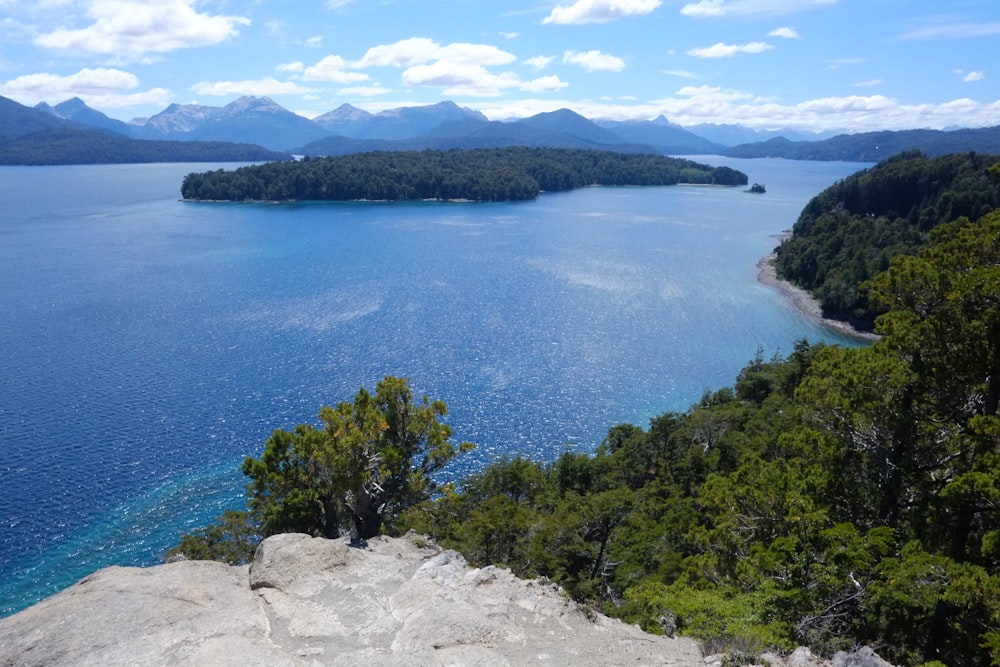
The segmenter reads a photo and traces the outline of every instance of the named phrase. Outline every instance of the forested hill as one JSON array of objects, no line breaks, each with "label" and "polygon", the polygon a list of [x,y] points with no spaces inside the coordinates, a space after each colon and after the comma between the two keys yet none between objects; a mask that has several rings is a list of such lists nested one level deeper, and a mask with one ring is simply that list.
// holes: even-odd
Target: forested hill
[{"label": "forested hill", "polygon": [[1000,126],[986,128],[964,129],[947,131],[922,129],[912,130],[867,132],[852,134],[843,134],[819,141],[791,141],[780,136],[767,141],[740,145],[726,150],[724,154],[731,157],[746,158],[776,157],[801,160],[877,162],[907,150],[918,150],[930,156],[943,156],[948,154],[972,151],[1000,154]]},{"label": "forested hill", "polygon": [[870,308],[863,284],[888,266],[897,255],[911,255],[927,241],[930,230],[940,224],[963,216],[975,220],[1000,206],[1000,156],[969,153],[929,158],[917,152],[907,152],[844,179],[812,199],[803,210],[789,237],[777,249],[776,268],[779,276],[809,290],[820,302],[826,317],[850,322],[860,329],[872,330],[877,313]]},{"label": "forested hill", "polygon": [[14,138],[0,144],[0,164],[15,165],[111,164],[169,162],[242,162],[286,159],[289,155],[272,151],[255,145],[212,141],[157,141],[132,139],[105,132],[65,128],[54,128]]},{"label": "forested hill", "polygon": [[440,200],[511,201],[534,199],[542,191],[561,191],[593,185],[670,185],[679,184],[745,185],[748,180],[745,174],[727,167],[712,167],[686,160],[650,154],[627,154],[604,151],[521,147],[514,148],[469,150],[381,151],[334,157],[313,158],[243,167],[231,172],[217,171],[190,174],[184,179],[181,190],[184,200],[205,201]]}]

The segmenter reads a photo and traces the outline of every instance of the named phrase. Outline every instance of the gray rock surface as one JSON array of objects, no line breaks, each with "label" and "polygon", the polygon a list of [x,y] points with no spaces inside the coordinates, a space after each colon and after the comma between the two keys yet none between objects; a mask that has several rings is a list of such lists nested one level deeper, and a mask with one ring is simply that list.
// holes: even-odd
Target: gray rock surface
[{"label": "gray rock surface", "polygon": [[145,568],[107,568],[18,614],[0,620],[0,665],[269,665],[705,665],[697,643],[689,639],[651,636],[636,628],[585,610],[568,601],[551,583],[521,580],[499,568],[470,569],[458,553],[440,550],[415,538],[376,538],[360,549],[343,542],[287,533],[264,540],[250,567],[231,567],[217,563],[190,561]]}]

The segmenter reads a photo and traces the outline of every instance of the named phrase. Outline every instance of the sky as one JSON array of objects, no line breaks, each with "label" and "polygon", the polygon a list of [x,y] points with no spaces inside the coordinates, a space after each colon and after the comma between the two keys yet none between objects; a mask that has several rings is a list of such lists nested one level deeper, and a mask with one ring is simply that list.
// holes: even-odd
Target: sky
[{"label": "sky", "polygon": [[662,115],[678,125],[737,124],[756,129],[857,132],[886,129],[977,127],[1000,125],[1000,0],[552,0],[47,0],[0,0],[0,95],[30,106],[76,98],[121,121],[153,115],[172,103],[223,106],[245,95],[264,96],[310,119],[347,103],[371,112],[448,100],[483,113],[492,120],[510,120],[566,107],[589,118],[650,120]]}]

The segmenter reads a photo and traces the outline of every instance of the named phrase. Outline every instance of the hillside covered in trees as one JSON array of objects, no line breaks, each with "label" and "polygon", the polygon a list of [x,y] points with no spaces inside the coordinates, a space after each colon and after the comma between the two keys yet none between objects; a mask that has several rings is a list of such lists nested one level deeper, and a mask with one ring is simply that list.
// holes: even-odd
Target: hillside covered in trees
[{"label": "hillside covered in trees", "polygon": [[648,154],[628,154],[605,151],[543,148],[504,148],[469,150],[381,151],[336,157],[312,158],[244,167],[231,171],[216,171],[189,174],[182,183],[182,198],[194,201],[464,200],[477,201],[513,201],[533,199],[542,191],[560,191],[593,185],[672,185],[680,183],[724,185],[746,185],[746,174],[727,167],[711,167],[686,160]]},{"label": "hillside covered in trees", "polygon": [[859,329],[872,330],[878,311],[870,306],[865,287],[865,282],[887,268],[894,256],[914,254],[937,225],[963,217],[974,220],[1000,206],[1000,156],[968,153],[929,158],[918,152],[907,152],[844,179],[812,199],[803,210],[789,237],[776,250],[775,267],[779,276],[808,290],[819,300],[826,317],[850,322]]},{"label": "hillside covered in trees", "polygon": [[237,162],[287,159],[287,154],[279,153],[254,145],[211,141],[159,141],[132,139],[106,132],[64,128],[54,128],[17,137],[0,143],[0,164],[17,165],[110,164],[172,162]]}]

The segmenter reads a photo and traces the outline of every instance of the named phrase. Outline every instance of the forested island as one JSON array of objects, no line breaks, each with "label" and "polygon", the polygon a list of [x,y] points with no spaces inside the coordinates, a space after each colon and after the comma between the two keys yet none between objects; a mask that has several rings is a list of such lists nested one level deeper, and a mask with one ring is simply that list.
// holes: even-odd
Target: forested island
[{"label": "forested island", "polygon": [[811,292],[820,303],[825,317],[848,322],[860,330],[872,331],[880,309],[871,306],[866,285],[876,274],[888,268],[895,256],[915,254],[928,240],[931,231],[940,224],[964,217],[975,220],[1000,206],[1000,156],[975,153],[966,153],[930,158],[917,151],[908,151],[842,180],[812,199],[803,210],[789,237],[776,250],[775,268],[779,276]]},{"label": "forested island", "polygon": [[[727,651],[729,664],[758,664],[757,652],[807,645],[820,655],[867,644],[894,664],[975,667],[1000,664],[1000,211],[961,196],[1000,179],[995,158],[965,154],[936,161],[910,154],[844,181],[809,203],[802,220],[841,216],[852,233],[830,244],[843,245],[874,227],[873,241],[886,240],[899,219],[921,232],[907,242],[868,247],[868,256],[885,258],[886,248],[900,250],[867,282],[865,295],[883,338],[868,347],[847,348],[798,342],[788,356],[757,354],[726,389],[707,390],[691,409],[654,416],[648,426],[614,425],[594,454],[567,451],[552,463],[505,457],[455,485],[436,485],[433,474],[472,445],[452,443],[444,403],[415,397],[406,379],[386,377],[374,390],[321,410],[319,423],[276,431],[241,468],[248,479],[246,510],[228,512],[214,524],[183,537],[170,556],[247,562],[261,537],[289,531],[332,537],[348,532],[358,539],[413,529],[461,552],[474,565],[498,564],[523,577],[549,577],[578,600],[655,633],[681,633],[701,638],[710,652]],[[986,211],[974,218],[961,216],[964,206]],[[942,205],[944,192],[953,192],[951,209]],[[927,183],[919,197],[913,183]]]},{"label": "forested island", "polygon": [[541,191],[562,191],[594,185],[623,186],[632,185],[651,186],[694,184],[733,186],[747,184],[747,175],[727,167],[712,167],[687,160],[651,154],[634,154],[595,150],[516,147],[512,148],[467,150],[379,151],[332,157],[315,157],[243,167],[230,172],[221,170],[186,175],[180,191],[186,201],[395,201],[418,200],[514,201],[535,199]]}]

